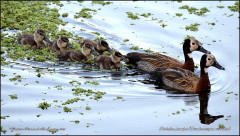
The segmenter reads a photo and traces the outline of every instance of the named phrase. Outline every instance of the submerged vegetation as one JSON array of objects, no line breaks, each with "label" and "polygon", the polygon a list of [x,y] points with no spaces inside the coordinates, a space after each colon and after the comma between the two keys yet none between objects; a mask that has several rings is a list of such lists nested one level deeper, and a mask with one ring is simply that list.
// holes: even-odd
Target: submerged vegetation
[{"label": "submerged vegetation", "polygon": [[194,24],[193,24],[185,26],[186,31],[187,30],[194,31],[198,31],[198,26],[201,24],[196,23]]}]

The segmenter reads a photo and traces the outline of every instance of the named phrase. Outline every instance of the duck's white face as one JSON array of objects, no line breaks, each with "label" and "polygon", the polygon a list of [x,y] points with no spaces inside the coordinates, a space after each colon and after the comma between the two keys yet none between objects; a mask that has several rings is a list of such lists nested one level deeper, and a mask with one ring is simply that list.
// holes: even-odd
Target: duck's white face
[{"label": "duck's white face", "polygon": [[199,46],[199,41],[195,39],[190,39],[190,50],[191,52],[197,50],[200,45]]},{"label": "duck's white face", "polygon": [[211,54],[207,54],[206,61],[206,66],[208,67],[212,66],[215,61],[216,61],[215,57]]}]

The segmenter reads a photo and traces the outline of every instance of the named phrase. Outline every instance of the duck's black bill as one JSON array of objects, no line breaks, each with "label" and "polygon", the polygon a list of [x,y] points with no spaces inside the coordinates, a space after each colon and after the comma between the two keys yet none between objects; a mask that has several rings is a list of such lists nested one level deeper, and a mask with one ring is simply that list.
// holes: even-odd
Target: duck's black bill
[{"label": "duck's black bill", "polygon": [[95,55],[99,56],[99,53],[93,48],[95,47],[90,48],[92,49],[92,54]]},{"label": "duck's black bill", "polygon": [[67,46],[69,48],[75,49],[75,48],[72,44],[68,43]]},{"label": "duck's black bill", "polygon": [[45,34],[44,39],[46,42],[51,42]]},{"label": "duck's black bill", "polygon": [[213,66],[221,70],[225,70],[225,68],[219,64],[219,63],[215,61],[212,66]]},{"label": "duck's black bill", "polygon": [[198,46],[197,51],[198,51],[205,53],[210,54],[212,53],[201,46]]}]

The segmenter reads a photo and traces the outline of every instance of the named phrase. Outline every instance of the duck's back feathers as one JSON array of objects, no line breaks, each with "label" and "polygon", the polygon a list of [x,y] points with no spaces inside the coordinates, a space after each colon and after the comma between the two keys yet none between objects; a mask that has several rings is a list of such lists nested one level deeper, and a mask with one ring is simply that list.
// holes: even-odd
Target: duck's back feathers
[{"label": "duck's back feathers", "polygon": [[194,91],[197,84],[199,80],[199,77],[192,72],[188,70],[183,69],[174,67],[170,67],[172,68],[157,68],[156,71],[149,73],[154,76],[158,78],[156,79],[163,84],[175,90],[181,91],[185,93],[195,93]]},{"label": "duck's back feathers", "polygon": [[24,34],[20,36],[17,38],[18,43],[24,45],[29,45],[33,46],[37,45],[37,44],[34,39],[34,36],[31,34]]},{"label": "duck's back feathers", "polygon": [[87,57],[82,54],[84,53],[73,50],[67,50],[69,51],[62,52],[59,54],[57,56],[58,59],[64,61],[72,61],[70,62],[77,61],[82,62],[87,60]]}]

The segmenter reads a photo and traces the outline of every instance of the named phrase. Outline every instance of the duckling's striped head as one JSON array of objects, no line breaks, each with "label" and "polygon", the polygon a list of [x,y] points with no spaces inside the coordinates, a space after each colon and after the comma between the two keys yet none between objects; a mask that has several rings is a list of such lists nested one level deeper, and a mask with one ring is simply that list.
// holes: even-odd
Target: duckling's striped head
[{"label": "duckling's striped head", "polygon": [[87,42],[82,46],[82,53],[86,56],[88,56],[92,54],[97,55],[99,55],[97,51],[95,50],[93,45],[91,44],[93,43]]},{"label": "duckling's striped head", "polygon": [[58,40],[57,41],[57,46],[60,48],[73,48],[73,46],[69,43],[69,39],[65,36],[60,36]]},{"label": "duckling's striped head", "polygon": [[110,50],[108,43],[104,40],[99,40],[98,43],[98,48],[97,46],[98,50],[102,51],[105,51]]},{"label": "duckling's striped head", "polygon": [[44,30],[42,29],[37,29],[35,33],[34,32],[34,37],[35,41],[40,42],[44,41],[43,40],[47,42],[51,42],[50,41],[46,35]]}]

